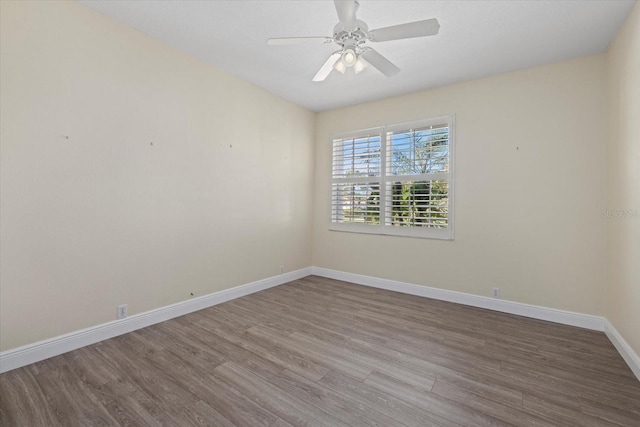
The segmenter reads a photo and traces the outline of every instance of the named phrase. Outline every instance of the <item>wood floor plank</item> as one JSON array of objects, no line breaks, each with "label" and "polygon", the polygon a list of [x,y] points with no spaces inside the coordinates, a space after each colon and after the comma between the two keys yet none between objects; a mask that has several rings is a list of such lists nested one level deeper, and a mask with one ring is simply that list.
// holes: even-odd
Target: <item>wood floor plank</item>
[{"label": "wood floor plank", "polygon": [[601,419],[618,424],[622,426],[633,427],[640,425],[640,406],[636,400],[635,405],[629,405],[626,409],[621,409],[619,405],[615,406],[601,401],[596,401],[589,399],[579,398],[582,412],[593,417]]},{"label": "wood floor plank", "polygon": [[185,316],[174,321],[164,323],[142,330],[146,333],[155,337],[160,336],[162,341],[172,344],[165,349],[181,354],[187,354],[198,359],[203,363],[211,364],[216,366],[228,360],[228,352],[235,354],[236,347],[230,349],[223,343],[218,343],[218,336],[214,334],[202,333],[202,331],[192,327],[193,323],[189,322],[190,317]]},{"label": "wood floor plank", "polygon": [[[302,308],[278,303],[267,305],[248,305],[253,309],[264,309],[279,313],[279,317],[288,319],[295,322],[296,326],[296,330],[304,325],[318,329],[324,330],[326,332],[347,337],[354,337],[382,343],[386,342],[387,338],[383,332],[378,332],[371,328],[365,329],[359,328],[342,319],[338,316],[334,317],[328,316],[326,312],[318,309],[312,309],[306,310]],[[260,295],[259,298],[265,298],[265,295]],[[290,333],[294,331],[285,330]],[[251,302],[247,304],[255,304]]]},{"label": "wood floor plank", "polygon": [[410,385],[381,373],[375,372],[365,381],[365,384],[386,395],[391,395],[396,396],[404,401],[423,409],[436,416],[440,419],[447,420],[448,424],[454,423],[465,426],[485,426],[510,425],[490,415],[489,415],[431,392],[423,392]]},{"label": "wood floor plank", "polygon": [[432,393],[469,407],[477,411],[487,414],[491,414],[502,421],[515,425],[524,426],[546,426],[551,427],[555,424],[524,411],[522,407],[518,409],[511,405],[506,405],[486,397],[480,394],[474,393],[466,389],[446,382],[442,380],[438,380],[432,389]]},{"label": "wood floor plank", "polygon": [[[420,348],[424,352],[432,353],[434,356],[438,355],[447,360],[461,364],[465,364],[475,366],[482,366],[488,369],[500,370],[500,360],[494,356],[484,355],[477,345],[465,346],[466,350],[462,349],[458,346],[452,348],[444,341],[451,336],[449,333],[441,334],[442,340],[432,340],[430,336],[426,337],[418,332],[420,327],[407,321],[408,327],[403,333],[401,326],[403,322],[394,321],[390,316],[379,317],[382,324],[386,325],[390,337],[393,337],[385,345],[390,346],[396,345],[400,342],[405,342]],[[367,314],[359,311],[359,315],[366,316]],[[480,348],[484,348],[484,341],[481,342]],[[479,344],[477,339],[475,344]]]},{"label": "wood floor plank", "polygon": [[149,426],[259,426],[288,427],[306,425],[339,426],[458,426],[506,425],[527,426],[640,426],[640,383],[603,333],[317,277],[311,276],[126,334],[0,375],[0,426],[144,425]]},{"label": "wood floor plank", "polygon": [[382,354],[375,351],[376,346],[364,346],[355,344],[356,340],[351,340],[341,347],[309,336],[303,333],[294,333],[290,337],[302,343],[306,346],[315,346],[323,349],[338,357],[340,357],[366,367],[371,371],[376,371],[381,372],[428,390],[432,387],[435,381],[435,377],[429,375],[409,364],[403,363],[399,358],[386,357]]},{"label": "wood floor plank", "polygon": [[120,381],[113,381],[91,389],[91,393],[95,396],[100,403],[118,423],[120,425],[133,425],[166,426],[177,427],[179,424],[166,413],[154,399],[152,396],[146,395],[134,385],[128,382]]},{"label": "wood floor plank", "polygon": [[[241,425],[269,425],[276,421],[276,416],[253,402],[249,397],[215,375],[217,369],[220,365],[215,367],[205,366],[198,366],[188,359],[181,359],[168,352],[154,354],[152,363],[160,370],[169,372],[172,381],[176,386],[185,388],[199,398],[190,404],[194,405],[200,400],[206,403],[223,418],[234,424]],[[166,409],[173,417],[182,417],[184,405],[174,405]]]},{"label": "wood floor plank", "polygon": [[309,325],[322,329],[325,333],[334,335],[334,340],[338,344],[349,340],[344,338],[340,341],[340,336],[348,338],[357,338],[375,342],[383,343],[387,341],[388,337],[386,334],[389,329],[376,327],[377,325],[372,322],[368,323],[366,328],[361,327],[360,323],[367,322],[355,316],[355,310],[352,308],[345,308],[345,312],[331,311],[329,307],[320,306],[318,307],[308,307],[301,305],[300,306],[287,308],[287,312],[292,316],[306,320]]},{"label": "wood floor plank", "polygon": [[62,425],[56,415],[54,408],[50,407],[45,393],[34,377],[28,369],[22,368],[5,373],[0,376],[0,425],[5,426],[29,426],[46,425],[55,426]]},{"label": "wood floor plank", "polygon": [[328,411],[319,408],[306,402],[295,395],[278,388],[273,384],[232,362],[228,362],[216,368],[215,374],[242,390],[244,394],[248,396],[262,407],[294,426],[304,426],[308,425],[319,426],[339,426],[346,427],[347,425],[335,417]]},{"label": "wood floor plank", "polygon": [[[515,406],[521,406],[522,398],[522,392],[501,381],[495,381],[500,378],[499,374],[491,371],[484,371],[480,368],[470,369],[454,364],[453,366],[441,360],[424,353],[418,349],[411,349],[405,345],[392,348],[385,346],[376,346],[356,340],[352,340],[349,345],[369,348],[372,354],[378,354],[382,360],[390,359],[409,366],[412,371],[419,371],[430,377],[444,379],[451,383],[456,384],[475,392],[501,402],[511,403]],[[412,385],[416,386],[415,382],[405,381]],[[395,379],[404,380],[402,378]]]},{"label": "wood floor plank", "polygon": [[276,419],[269,427],[293,427],[293,426],[280,418]]},{"label": "wood floor plank", "polygon": [[569,426],[582,427],[612,427],[618,424],[585,414],[580,410],[575,410],[543,396],[533,396],[525,393],[523,397],[523,408],[529,412],[556,424]]},{"label": "wood floor plank", "polygon": [[295,339],[280,334],[263,326],[258,326],[247,330],[250,334],[267,337],[272,340],[287,348],[298,351],[314,362],[324,366],[328,369],[340,372],[345,375],[348,375],[360,379],[364,379],[372,372],[371,368],[345,358],[328,350],[321,345],[316,345],[307,343],[303,344]]},{"label": "wood floor plank", "polygon": [[[457,424],[450,419],[444,418],[433,412],[407,402],[407,396],[397,392],[397,388],[393,393],[376,383],[367,380],[363,383],[348,377],[339,375],[330,372],[319,383],[341,394],[348,399],[379,410],[398,421],[398,423],[409,426],[425,425],[442,426]],[[427,393],[419,393],[420,402]],[[419,395],[415,392],[414,396]]]},{"label": "wood floor plank", "polygon": [[92,346],[84,347],[72,352],[66,353],[62,355],[65,359],[67,364],[80,380],[86,384],[91,388],[97,388],[104,384],[121,380],[121,374],[112,366],[108,360],[103,358],[100,353],[96,351],[96,347],[101,344],[92,345]]},{"label": "wood floor plank", "polygon": [[272,304],[260,299],[260,294],[256,294],[256,298],[237,300],[237,302],[245,304],[244,306],[234,306],[234,311],[238,309],[243,310],[246,304],[253,304],[250,308],[251,311],[258,311],[271,313],[271,317],[264,321],[251,326],[262,325],[277,330],[287,335],[298,331],[302,331],[314,336],[318,336],[336,343],[340,344],[349,340],[350,336],[322,323],[322,319],[317,317],[308,317],[308,312],[301,310],[293,311],[293,307],[289,307],[278,304]]},{"label": "wood floor plank", "polygon": [[194,395],[187,390],[174,384],[171,376],[172,371],[159,370],[145,357],[138,357],[129,353],[126,349],[119,347],[117,343],[111,340],[106,340],[103,346],[97,347],[98,353],[108,360],[121,375],[133,383],[146,394],[154,397],[162,407],[182,406],[194,402],[196,399]]},{"label": "wood floor plank", "polygon": [[[176,418],[180,420],[181,425],[211,427],[235,427],[235,425],[224,417],[210,405],[198,399],[195,403],[179,409]],[[274,426],[273,422],[270,426]]]},{"label": "wood floor plank", "polygon": [[292,349],[280,346],[267,339],[263,339],[261,336],[244,331],[240,331],[233,333],[213,326],[209,326],[210,330],[215,330],[218,335],[235,344],[245,349],[263,357],[272,362],[281,366],[285,369],[289,369],[313,380],[319,379],[327,373],[328,369],[316,363],[308,358],[303,354]]},{"label": "wood floor plank", "polygon": [[606,393],[614,393],[618,397],[624,399],[632,399],[640,403],[640,389],[627,384],[620,383],[616,385],[609,383],[600,382],[585,375],[582,377],[551,367],[546,367],[542,369],[532,366],[526,367],[512,364],[508,362],[503,362],[501,373],[515,378],[535,384],[548,387],[552,387],[558,390],[564,390],[578,395],[590,395],[595,390]]},{"label": "wood floor plank", "polygon": [[292,372],[286,371],[275,377],[266,378],[283,390],[289,390],[304,400],[320,408],[326,408],[330,413],[338,418],[348,425],[353,427],[362,426],[378,426],[382,427],[396,424],[395,420],[377,409],[368,407],[356,401],[344,399],[343,396],[336,392],[315,382],[312,382]]},{"label": "wood floor plank", "polygon": [[102,426],[114,425],[118,423],[98,401],[85,384],[76,380],[69,367],[63,366],[59,370],[39,373],[37,380],[45,395],[49,406],[56,415],[60,424],[67,426],[85,426],[89,425]]}]

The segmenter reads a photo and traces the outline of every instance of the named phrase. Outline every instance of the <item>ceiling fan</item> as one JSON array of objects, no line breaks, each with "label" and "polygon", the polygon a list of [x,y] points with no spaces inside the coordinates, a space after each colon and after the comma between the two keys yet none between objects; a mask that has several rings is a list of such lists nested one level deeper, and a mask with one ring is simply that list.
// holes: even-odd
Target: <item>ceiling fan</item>
[{"label": "ceiling fan", "polygon": [[370,30],[365,22],[356,19],[356,12],[360,3],[356,0],[334,0],[339,22],[335,25],[332,37],[304,37],[272,38],[268,39],[267,44],[277,46],[304,43],[336,43],[340,48],[329,57],[312,80],[316,82],[325,80],[334,69],[341,73],[352,67],[356,74],[362,71],[367,62],[389,78],[401,71],[398,67],[372,48],[364,44],[368,42],[381,42],[402,39],[437,35],[440,26],[436,18]]}]

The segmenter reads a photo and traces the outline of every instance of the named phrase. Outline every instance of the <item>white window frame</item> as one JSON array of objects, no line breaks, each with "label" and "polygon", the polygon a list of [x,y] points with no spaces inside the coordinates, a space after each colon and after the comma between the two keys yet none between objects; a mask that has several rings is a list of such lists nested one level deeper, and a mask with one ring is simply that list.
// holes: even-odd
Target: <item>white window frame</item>
[{"label": "white window frame", "polygon": [[[340,133],[332,136],[330,142],[332,149],[330,169],[329,204],[329,230],[336,231],[422,238],[449,240],[454,240],[455,162],[455,116],[451,114],[443,116],[408,122],[385,125],[378,127]],[[446,179],[448,183],[448,207],[447,228],[442,228],[399,226],[385,225],[382,219],[379,225],[333,222],[333,197],[332,193],[334,184],[347,181],[345,179],[333,178],[333,164],[334,160],[333,147],[335,140],[368,137],[366,136],[379,135],[381,143],[380,176],[369,181],[379,183],[380,189],[380,211],[386,198],[386,184],[404,178],[410,180],[415,176],[431,176],[427,179]],[[433,174],[396,176],[388,174],[387,164],[390,146],[387,140],[388,132],[399,132],[417,128],[440,125],[447,124],[449,128],[449,167],[448,172]],[[363,182],[367,179],[361,179],[357,182]]]}]

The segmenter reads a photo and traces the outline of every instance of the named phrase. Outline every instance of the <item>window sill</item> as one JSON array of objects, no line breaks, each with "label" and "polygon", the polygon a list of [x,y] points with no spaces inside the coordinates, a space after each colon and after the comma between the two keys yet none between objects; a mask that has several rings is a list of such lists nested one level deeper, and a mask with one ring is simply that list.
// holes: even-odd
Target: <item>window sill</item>
[{"label": "window sill", "polygon": [[330,223],[329,230],[333,231],[354,233],[404,237],[454,241],[453,230],[450,228],[443,229],[410,227],[388,226],[357,224],[334,223]]}]

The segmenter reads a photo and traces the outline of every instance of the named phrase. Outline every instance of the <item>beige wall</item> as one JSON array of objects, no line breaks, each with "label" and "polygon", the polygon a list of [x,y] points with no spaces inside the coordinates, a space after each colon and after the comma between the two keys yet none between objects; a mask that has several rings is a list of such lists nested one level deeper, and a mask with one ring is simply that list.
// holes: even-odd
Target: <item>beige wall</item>
[{"label": "beige wall", "polygon": [[636,4],[635,8],[609,50],[608,57],[608,83],[610,106],[609,168],[608,209],[613,215],[606,220],[608,227],[608,261],[606,317],[623,336],[634,350],[636,354],[640,354],[640,76],[640,4]]},{"label": "beige wall", "polygon": [[[316,183],[313,261],[315,266],[480,295],[491,296],[491,287],[500,287],[502,299],[596,315],[604,315],[603,286],[605,278],[605,224],[600,215],[605,205],[607,148],[603,143],[606,131],[605,55],[598,55],[449,86],[318,114],[316,133]],[[455,241],[444,241],[328,231],[329,209],[330,135],[339,132],[449,114],[456,114]]]},{"label": "beige wall", "polygon": [[290,271],[311,265],[311,201],[315,115],[220,70],[207,65],[73,2],[1,2],[0,69],[1,146],[0,349],[4,350],[116,319],[116,305],[128,303],[130,315],[188,299],[191,292],[198,296],[278,274],[280,264]]}]

